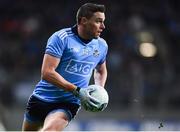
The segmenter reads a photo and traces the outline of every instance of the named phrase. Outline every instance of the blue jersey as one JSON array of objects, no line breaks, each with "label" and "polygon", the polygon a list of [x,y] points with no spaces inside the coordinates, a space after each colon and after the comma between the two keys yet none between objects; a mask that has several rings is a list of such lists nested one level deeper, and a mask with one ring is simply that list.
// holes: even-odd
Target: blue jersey
[{"label": "blue jersey", "polygon": [[[102,64],[105,61],[108,48],[107,44],[106,44],[105,40],[99,37],[97,39],[93,39],[86,43],[78,36],[77,31],[75,31],[75,27],[71,28],[66,28],[58,31],[53,34],[48,40],[46,48],[45,53],[58,58],[60,59],[60,62],[56,70],[60,75],[68,81],[79,87],[84,88],[88,86],[93,70],[98,64]],[[57,87],[48,82],[44,80],[40,80],[40,81],[36,86],[34,90],[33,95],[34,95],[40,99],[49,102],[68,102],[75,103],[79,104],[80,103],[79,99],[74,96],[71,92],[64,91],[63,88]]]}]

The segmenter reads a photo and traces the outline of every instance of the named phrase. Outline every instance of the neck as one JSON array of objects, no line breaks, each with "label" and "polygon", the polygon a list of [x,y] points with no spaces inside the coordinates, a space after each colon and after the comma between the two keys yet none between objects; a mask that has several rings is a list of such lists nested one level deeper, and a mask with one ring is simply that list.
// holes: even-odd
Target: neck
[{"label": "neck", "polygon": [[79,36],[80,37],[85,40],[89,40],[93,39],[89,37],[86,32],[82,26],[78,25],[77,27],[77,31]]},{"label": "neck", "polygon": [[[78,30],[78,27],[79,26],[75,25],[72,27],[72,30],[78,37],[82,42],[86,44],[90,42],[92,39],[86,39],[84,38],[88,38],[83,35],[84,34],[80,28],[80,26]],[[81,36],[81,34],[82,34],[82,35]]]}]

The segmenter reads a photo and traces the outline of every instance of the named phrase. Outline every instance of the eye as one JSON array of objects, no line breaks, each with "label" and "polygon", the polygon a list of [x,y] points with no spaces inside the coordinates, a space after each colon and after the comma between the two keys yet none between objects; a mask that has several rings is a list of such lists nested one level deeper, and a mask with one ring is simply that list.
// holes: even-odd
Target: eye
[{"label": "eye", "polygon": [[105,22],[101,19],[96,19],[96,22],[98,23],[102,23]]}]

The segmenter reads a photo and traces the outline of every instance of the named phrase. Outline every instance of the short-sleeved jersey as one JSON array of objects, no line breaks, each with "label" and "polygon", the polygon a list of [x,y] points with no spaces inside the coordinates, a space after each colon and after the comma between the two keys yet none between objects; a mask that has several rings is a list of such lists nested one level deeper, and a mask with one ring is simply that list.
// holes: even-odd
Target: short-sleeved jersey
[{"label": "short-sleeved jersey", "polygon": [[[86,43],[83,42],[75,31],[75,27],[71,28],[66,28],[58,31],[53,34],[48,40],[46,48],[45,53],[58,58],[60,59],[60,62],[57,67],[56,70],[60,75],[68,81],[79,87],[84,88],[88,86],[93,70],[96,66],[101,64],[105,61],[108,48],[107,44],[105,40],[99,37],[97,39],[93,39]],[[45,80],[42,79],[36,86],[32,94],[42,100],[49,102],[69,102],[78,104],[80,103],[79,99],[74,96],[71,92],[65,91],[64,92],[63,88],[57,87],[50,83]]]}]

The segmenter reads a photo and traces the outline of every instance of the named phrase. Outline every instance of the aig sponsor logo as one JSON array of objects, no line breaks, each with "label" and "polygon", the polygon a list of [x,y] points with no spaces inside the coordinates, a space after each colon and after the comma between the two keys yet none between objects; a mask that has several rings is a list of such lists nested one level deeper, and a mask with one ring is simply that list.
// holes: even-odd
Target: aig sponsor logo
[{"label": "aig sponsor logo", "polygon": [[92,71],[94,63],[94,62],[79,61],[77,60],[71,59],[65,70],[66,72],[77,75],[84,76],[89,76]]}]

